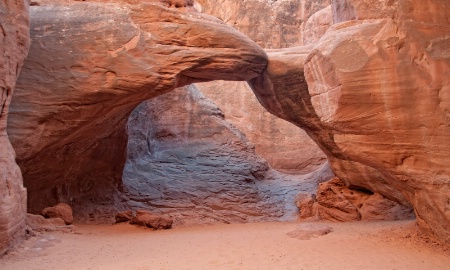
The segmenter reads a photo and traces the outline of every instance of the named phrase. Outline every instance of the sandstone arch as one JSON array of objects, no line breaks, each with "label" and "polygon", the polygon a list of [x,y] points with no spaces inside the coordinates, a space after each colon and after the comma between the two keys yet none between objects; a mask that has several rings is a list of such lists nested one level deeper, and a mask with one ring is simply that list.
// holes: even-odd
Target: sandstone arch
[{"label": "sandstone arch", "polygon": [[168,92],[178,87],[192,83],[217,79],[230,80],[248,80],[257,76],[266,66],[267,61],[265,52],[249,39],[217,19],[196,12],[192,9],[176,8],[180,1],[166,6],[164,1],[152,1],[142,4],[86,2],[52,3],[43,2],[30,8],[32,39],[30,53],[18,82],[13,104],[10,111],[9,130],[29,193],[28,207],[30,212],[38,212],[44,207],[60,201],[69,202],[82,199],[94,202],[105,201],[112,204],[119,198],[114,197],[115,190],[119,189],[125,158],[126,137],[125,128],[128,115],[142,101]]}]

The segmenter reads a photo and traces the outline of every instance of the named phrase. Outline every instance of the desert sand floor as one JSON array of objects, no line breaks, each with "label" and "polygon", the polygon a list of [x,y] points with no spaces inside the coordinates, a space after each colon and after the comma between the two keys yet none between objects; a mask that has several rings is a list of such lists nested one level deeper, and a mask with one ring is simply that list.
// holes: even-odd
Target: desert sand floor
[{"label": "desert sand floor", "polygon": [[[413,221],[401,222],[357,223],[261,223],[217,225],[173,229],[164,231],[154,231],[125,224],[109,226],[79,225],[76,233],[65,233],[55,232],[41,234],[28,240],[19,248],[0,259],[0,269],[7,270],[56,269],[60,270],[71,269],[81,270],[88,269],[130,269],[134,270],[155,269],[305,269],[340,269],[345,270],[360,269],[403,269],[450,270],[450,255],[448,246],[440,245],[418,235]],[[329,231],[327,235],[319,236]]]}]

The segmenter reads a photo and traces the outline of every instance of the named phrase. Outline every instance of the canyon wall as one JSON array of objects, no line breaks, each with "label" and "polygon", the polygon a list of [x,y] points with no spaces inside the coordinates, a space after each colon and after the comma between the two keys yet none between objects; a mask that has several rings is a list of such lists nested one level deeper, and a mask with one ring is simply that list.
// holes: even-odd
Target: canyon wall
[{"label": "canyon wall", "polygon": [[190,1],[182,1],[184,5],[164,1],[130,4],[123,2],[74,2],[61,3],[37,2],[30,8],[32,45],[17,86],[9,112],[8,131],[17,154],[17,161],[22,170],[25,184],[29,192],[28,206],[30,211],[36,213],[48,206],[61,202],[68,203],[80,211],[84,205],[108,205],[112,207],[121,203],[117,191],[120,187],[121,179],[126,157],[126,125],[129,114],[142,101],[164,94],[178,87],[192,83],[217,79],[230,80],[248,80],[258,75],[266,65],[266,54],[251,40],[215,18],[195,12]]},{"label": "canyon wall", "polygon": [[0,256],[16,243],[23,239],[25,232],[26,202],[26,190],[23,186],[23,180],[20,170],[15,161],[15,154],[7,134],[7,123],[9,108],[14,91],[17,77],[20,71],[27,53],[29,45],[29,28],[28,5],[28,1],[19,1],[1,0],[0,3]]},{"label": "canyon wall", "polygon": [[445,242],[450,242],[450,200],[450,173],[448,165],[450,154],[450,147],[447,142],[450,135],[449,104],[450,46],[449,1],[437,0],[423,2],[407,0],[395,1],[334,0],[332,4],[334,24],[315,45],[269,52],[269,64],[265,73],[251,83],[260,101],[272,113],[301,127],[315,140],[330,160],[333,170],[348,186],[372,191],[404,204],[413,204],[419,227],[425,232]]}]

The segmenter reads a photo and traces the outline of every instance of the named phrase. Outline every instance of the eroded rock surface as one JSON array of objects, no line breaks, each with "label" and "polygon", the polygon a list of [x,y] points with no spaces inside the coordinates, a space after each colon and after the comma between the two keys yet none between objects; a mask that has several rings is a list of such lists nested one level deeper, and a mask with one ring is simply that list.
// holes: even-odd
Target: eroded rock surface
[{"label": "eroded rock surface", "polygon": [[60,217],[54,218],[45,218],[43,215],[26,214],[26,225],[32,230],[36,232],[53,231],[62,230],[60,229],[66,227],[66,224],[63,219],[59,218]]},{"label": "eroded rock surface", "polygon": [[274,116],[262,107],[247,84],[242,82],[228,82],[222,81],[197,84],[195,85],[222,110],[226,121],[230,122],[237,128],[244,133],[250,142],[254,144],[256,153],[265,159],[272,168],[290,174],[303,174],[311,172],[322,166],[326,161],[326,157],[313,140],[302,130],[288,122]]},{"label": "eroded rock surface", "polygon": [[199,10],[204,13],[212,15],[222,20],[248,36],[257,43],[264,48],[282,48],[294,46],[303,45],[302,33],[308,19],[311,16],[322,9],[330,5],[331,0],[281,0],[277,1],[269,0],[197,0],[195,6]]},{"label": "eroded rock surface", "polygon": [[136,212],[136,216],[131,219],[130,224],[151,228],[155,230],[164,229],[170,229],[172,228],[173,220],[171,217],[165,216],[156,215],[150,212],[143,210],[139,210]]},{"label": "eroded rock surface", "polygon": [[315,217],[325,220],[345,222],[352,221],[389,221],[411,219],[415,218],[411,207],[404,206],[398,203],[388,199],[377,193],[373,194],[371,192],[347,188],[339,178],[334,178],[326,182],[320,184],[317,192],[317,196],[309,196],[306,194],[297,197],[297,205],[300,210],[300,218],[306,218]]},{"label": "eroded rock surface", "polygon": [[226,121],[221,110],[193,86],[188,86],[145,102],[138,107],[131,115],[128,124],[129,141],[127,162],[124,170],[122,191],[127,208],[146,209],[157,214],[167,214],[173,217],[175,226],[220,222],[229,223],[270,220],[295,219],[295,210],[293,206],[293,198],[298,190],[313,190],[319,181],[325,181],[332,175],[326,168],[309,177],[293,177],[269,170],[267,162],[255,153],[255,149],[243,133]]},{"label": "eroded rock surface", "polygon": [[7,123],[9,108],[17,79],[27,53],[29,45],[29,29],[28,2],[19,0],[15,1],[9,0],[1,0],[0,3],[0,256],[24,237],[25,233],[26,201],[26,190],[23,186],[22,176],[20,170],[15,161],[15,154],[7,134]]},{"label": "eroded rock surface", "polygon": [[450,213],[449,209],[450,185],[450,146],[447,142],[450,136],[449,120],[450,48],[449,2],[441,0],[427,1],[381,1],[377,2],[360,0],[335,0],[332,4],[334,24],[314,47],[293,48],[271,54],[267,72],[251,83],[262,104],[272,113],[301,127],[315,140],[328,157],[334,171],[348,186],[367,189],[403,204],[411,203],[414,207],[419,226],[424,231],[446,242],[450,242]]},{"label": "eroded rock surface", "polygon": [[217,79],[232,80],[248,80],[256,76],[266,66],[266,55],[256,44],[246,37],[215,18],[192,11],[189,4],[178,6],[182,1],[152,1],[145,3],[128,4],[124,3],[76,2],[54,3],[43,2],[30,8],[32,47],[23,72],[20,77],[11,110],[8,130],[17,153],[17,160],[23,171],[25,184],[29,191],[28,207],[31,212],[39,212],[45,207],[61,202],[71,203],[75,212],[83,210],[84,204],[115,205],[119,199],[115,194],[120,183],[126,156],[125,149],[127,140],[125,128],[128,115],[142,101],[168,92],[179,86],[195,82]]},{"label": "eroded rock surface", "polygon": [[68,205],[64,203],[60,203],[52,207],[48,207],[43,209],[42,211],[42,215],[47,218],[60,218],[68,225],[72,224],[73,220],[73,213],[72,208]]},{"label": "eroded rock surface", "polygon": [[[269,113],[259,104],[246,83],[240,82],[219,82],[215,81],[196,85],[206,96],[214,101],[224,113],[225,119],[241,130],[254,145],[257,153],[267,160],[272,168],[291,174],[297,174],[308,173],[320,167],[325,161],[325,155],[304,131],[285,121],[281,120]],[[325,32],[332,22],[331,8],[327,0],[317,1],[291,0],[278,1],[262,0],[247,0],[243,1],[229,0],[213,1],[201,0],[197,6],[202,12],[216,16],[254,40],[263,48],[280,48],[315,42]]]}]

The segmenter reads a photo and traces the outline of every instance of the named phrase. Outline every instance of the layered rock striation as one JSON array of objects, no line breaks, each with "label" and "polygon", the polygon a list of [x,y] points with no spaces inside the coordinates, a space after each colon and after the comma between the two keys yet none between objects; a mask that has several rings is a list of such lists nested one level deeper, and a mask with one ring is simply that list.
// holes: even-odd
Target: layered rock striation
[{"label": "layered rock striation", "polygon": [[24,181],[29,191],[28,209],[34,213],[60,202],[69,203],[77,212],[77,206],[84,203],[113,205],[120,200],[115,194],[119,187],[126,158],[126,122],[131,111],[142,101],[171,91],[177,87],[196,82],[218,79],[229,80],[248,80],[258,75],[266,65],[266,53],[248,38],[216,19],[193,11],[191,1],[151,1],[144,3],[129,4],[124,2],[74,2],[56,3],[40,2],[30,8],[32,46],[22,74],[19,79],[10,112],[8,130],[17,153],[17,160],[23,171]]},{"label": "layered rock striation", "polygon": [[123,176],[123,191],[129,206],[136,209],[151,209],[152,212],[168,214],[176,218],[176,225],[206,223],[218,221],[229,223],[251,220],[275,218],[282,215],[280,209],[270,201],[270,194],[258,192],[256,182],[264,179],[269,168],[265,160],[255,154],[254,147],[240,131],[224,120],[222,112],[194,86],[188,86],[142,103],[131,115],[127,126],[129,141],[127,150],[128,156]]},{"label": "layered rock striation", "polygon": [[318,144],[330,160],[333,170],[348,186],[366,189],[406,205],[410,202],[414,207],[418,224],[422,230],[446,242],[450,242],[450,213],[449,209],[450,185],[450,173],[449,169],[450,147],[446,142],[450,136],[449,107],[450,42],[449,5],[447,1],[437,0],[424,2],[407,0],[378,2],[359,0],[334,0],[332,4],[334,24],[316,44],[309,46],[269,52],[270,61],[266,72],[251,83],[254,90],[260,101],[270,112],[303,128]]},{"label": "layered rock striation", "polygon": [[7,123],[11,100],[15,89],[16,81],[28,51],[29,43],[29,28],[28,5],[27,1],[18,1],[2,0],[0,3],[0,256],[16,243],[23,239],[25,234],[26,202],[26,190],[23,185],[22,176],[20,170],[15,161],[15,154],[7,134]]}]

